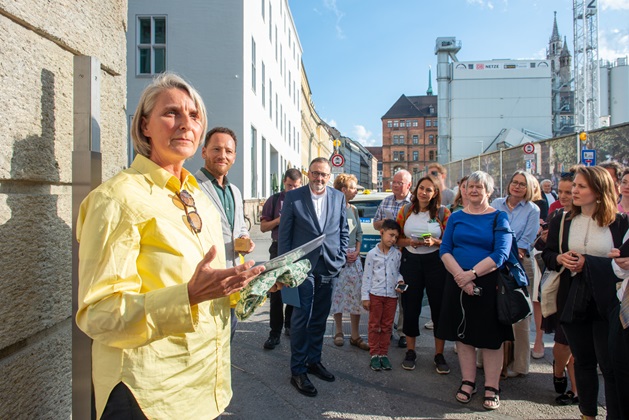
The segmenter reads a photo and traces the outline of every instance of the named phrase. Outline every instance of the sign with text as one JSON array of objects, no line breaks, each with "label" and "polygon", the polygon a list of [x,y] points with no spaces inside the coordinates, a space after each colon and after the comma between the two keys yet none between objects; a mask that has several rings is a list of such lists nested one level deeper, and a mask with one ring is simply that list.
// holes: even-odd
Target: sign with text
[{"label": "sign with text", "polygon": [[590,149],[582,149],[581,152],[581,163],[585,165],[586,166],[595,166],[596,164],[596,150]]}]

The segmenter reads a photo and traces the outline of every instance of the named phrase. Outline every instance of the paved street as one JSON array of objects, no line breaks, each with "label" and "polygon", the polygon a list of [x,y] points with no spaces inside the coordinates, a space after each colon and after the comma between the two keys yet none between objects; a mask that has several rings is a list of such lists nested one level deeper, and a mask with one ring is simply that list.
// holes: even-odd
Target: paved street
[{"label": "paved street", "polygon": [[[477,383],[480,389],[467,406],[459,403],[453,398],[460,381],[460,371],[452,343],[447,343],[445,354],[452,370],[448,376],[435,373],[433,362],[433,332],[423,328],[417,342],[418,361],[414,371],[403,370],[400,365],[405,352],[393,343],[389,353],[393,366],[393,371],[372,372],[368,367],[369,353],[349,345],[349,318],[345,325],[345,345],[339,348],[333,344],[333,320],[329,317],[323,352],[323,363],[336,377],[336,382],[330,383],[310,377],[320,393],[313,399],[301,395],[291,386],[289,365],[290,345],[288,337],[283,336],[280,345],[273,350],[264,350],[262,345],[268,336],[268,301],[248,321],[240,323],[233,342],[232,359],[233,399],[223,417],[247,419],[309,419],[330,418],[359,419],[480,418],[523,419],[580,418],[577,406],[559,406],[554,403],[555,394],[552,383],[552,336],[546,336],[546,354],[544,358],[532,361],[530,374],[524,378],[514,378],[502,381],[501,408],[490,413],[482,408],[482,370],[478,371]],[[252,228],[252,237],[257,243],[253,258],[260,261],[268,259],[266,252],[269,245],[268,234],[260,235],[257,225]],[[366,315],[361,321],[361,335],[366,338]],[[420,325],[427,321],[425,307]],[[601,407],[599,414],[603,419],[606,411]]]}]

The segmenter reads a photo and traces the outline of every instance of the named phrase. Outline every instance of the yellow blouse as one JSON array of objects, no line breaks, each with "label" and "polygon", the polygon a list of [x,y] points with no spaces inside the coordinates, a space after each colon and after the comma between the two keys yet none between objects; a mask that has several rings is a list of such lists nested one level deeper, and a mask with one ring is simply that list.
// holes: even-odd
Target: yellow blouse
[{"label": "yellow blouse", "polygon": [[[134,395],[143,411],[150,418],[178,418],[185,414],[187,418],[214,418],[224,411],[232,396],[230,369],[230,315],[228,298],[221,298],[190,307],[187,286],[198,263],[213,244],[217,248],[217,256],[212,263],[213,268],[225,268],[225,260],[219,213],[200,189],[195,178],[184,169],[183,182],[145,157],[137,156],[130,168],[121,172],[91,192],[81,205],[77,223],[77,239],[79,243],[79,284],[77,324],[92,340],[92,373],[95,390],[97,416],[101,416],[111,390],[122,380]],[[174,193],[186,189],[193,197],[203,224],[201,232],[196,235],[189,226],[184,208]]]}]

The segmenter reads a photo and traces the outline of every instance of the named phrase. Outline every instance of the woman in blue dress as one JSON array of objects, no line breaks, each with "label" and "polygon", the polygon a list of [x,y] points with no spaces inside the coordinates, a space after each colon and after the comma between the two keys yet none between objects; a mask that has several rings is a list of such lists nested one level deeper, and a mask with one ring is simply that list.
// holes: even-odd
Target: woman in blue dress
[{"label": "woman in blue dress", "polygon": [[446,280],[440,323],[437,329],[437,336],[449,341],[457,341],[458,356],[462,374],[462,383],[456,394],[456,399],[462,403],[468,403],[476,391],[476,347],[482,351],[485,380],[483,407],[489,410],[499,408],[499,384],[503,358],[502,343],[514,339],[511,326],[503,325],[498,321],[496,305],[497,268],[503,264],[509,255],[511,243],[511,234],[503,230],[494,230],[494,223],[497,228],[508,227],[507,215],[492,208],[488,201],[494,189],[493,179],[486,172],[476,171],[470,175],[467,181],[468,205],[462,210],[452,214],[445,230],[439,253],[448,273]]}]

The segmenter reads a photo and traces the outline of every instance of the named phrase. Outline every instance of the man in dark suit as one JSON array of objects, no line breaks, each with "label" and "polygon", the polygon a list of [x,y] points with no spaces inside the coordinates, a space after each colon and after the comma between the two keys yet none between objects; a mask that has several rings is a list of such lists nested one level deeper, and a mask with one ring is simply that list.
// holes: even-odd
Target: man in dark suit
[{"label": "man in dark suit", "polygon": [[348,240],[348,228],[346,216],[346,205],[344,195],[339,191],[326,186],[330,176],[331,168],[327,158],[316,158],[310,163],[308,175],[309,185],[287,192],[282,209],[279,231],[278,251],[280,255],[308,242],[322,234],[326,235],[324,245],[307,255],[312,267],[308,277],[298,288],[299,305],[294,308],[291,320],[291,383],[301,394],[314,397],[318,392],[306,374],[310,373],[325,381],[332,382],[336,378],[321,364],[321,355],[326,322],[330,310],[333,282],[344,264]]}]

